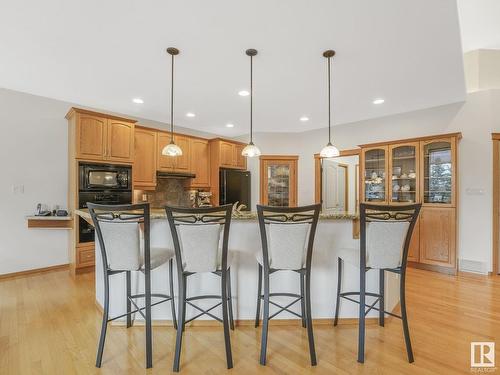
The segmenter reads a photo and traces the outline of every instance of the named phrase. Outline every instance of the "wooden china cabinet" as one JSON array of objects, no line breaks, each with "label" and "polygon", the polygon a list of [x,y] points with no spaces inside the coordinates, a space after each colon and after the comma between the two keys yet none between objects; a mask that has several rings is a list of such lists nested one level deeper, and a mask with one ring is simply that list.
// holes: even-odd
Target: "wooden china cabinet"
[{"label": "wooden china cabinet", "polygon": [[361,145],[360,164],[361,201],[367,203],[397,205],[422,203],[422,208],[411,240],[408,258],[412,266],[455,274],[457,269],[456,239],[457,233],[457,143],[461,137],[460,133],[449,134],[367,145]]},{"label": "wooden china cabinet", "polygon": [[260,204],[264,205],[288,207],[293,207],[297,206],[297,166],[298,156],[280,155],[262,155],[260,158]]}]

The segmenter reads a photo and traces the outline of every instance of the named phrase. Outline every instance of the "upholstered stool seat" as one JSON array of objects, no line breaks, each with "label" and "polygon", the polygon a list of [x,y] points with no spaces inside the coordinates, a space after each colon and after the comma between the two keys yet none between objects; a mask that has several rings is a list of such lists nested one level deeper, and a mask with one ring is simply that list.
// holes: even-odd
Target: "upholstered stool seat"
[{"label": "upholstered stool seat", "polygon": [[[150,257],[151,271],[162,265],[166,263],[174,257],[174,251],[171,249],[159,247],[150,247]],[[141,252],[141,270],[145,270],[144,258],[144,254],[145,253]]]}]

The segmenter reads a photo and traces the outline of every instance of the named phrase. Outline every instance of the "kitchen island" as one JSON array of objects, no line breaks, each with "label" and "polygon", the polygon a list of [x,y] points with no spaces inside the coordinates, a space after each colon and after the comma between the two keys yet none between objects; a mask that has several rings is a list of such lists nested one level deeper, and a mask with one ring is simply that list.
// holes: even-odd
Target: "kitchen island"
[{"label": "kitchen island", "polygon": [[[344,213],[320,214],[315,241],[312,263],[312,281],[311,289],[312,313],[314,319],[333,319],[337,278],[337,251],[343,248],[359,248],[359,241],[356,237],[353,222],[358,219],[356,214]],[[234,214],[231,224],[229,239],[229,249],[233,254],[231,269],[234,316],[236,320],[254,320],[257,295],[258,268],[255,256],[261,249],[261,241],[256,213]],[[151,246],[173,248],[169,226],[164,209],[151,209]],[[190,276],[188,283],[188,297],[201,294],[220,294],[220,277],[207,273]],[[110,316],[124,314],[126,306],[125,273],[110,277]],[[271,275],[271,291],[299,293],[299,276],[293,271],[283,271]],[[389,273],[386,276],[386,310],[391,311],[399,302],[399,289],[397,276]],[[165,264],[152,272],[152,293],[168,293],[168,265]],[[103,271],[99,245],[96,241],[96,266],[95,270],[96,292],[96,303],[103,306]],[[343,290],[359,290],[359,270],[345,262]],[[342,301],[340,318],[358,318],[358,305],[347,301]],[[167,304],[153,308],[153,321],[171,321],[170,308]],[[378,292],[378,271],[367,272],[367,291]],[[143,291],[143,278],[133,274],[132,279],[132,293]],[[77,210],[74,212],[90,222],[90,215],[87,210]],[[279,315],[277,319],[297,318],[286,312]],[[196,313],[195,309],[188,306],[187,318]],[[200,301],[200,307],[208,307],[212,301]],[[292,307],[299,313],[300,305],[296,304]],[[277,298],[277,303],[291,301]],[[368,316],[376,316],[376,312],[372,310]],[[174,274],[174,285],[178,280]],[[140,314],[135,317],[141,319]]]}]

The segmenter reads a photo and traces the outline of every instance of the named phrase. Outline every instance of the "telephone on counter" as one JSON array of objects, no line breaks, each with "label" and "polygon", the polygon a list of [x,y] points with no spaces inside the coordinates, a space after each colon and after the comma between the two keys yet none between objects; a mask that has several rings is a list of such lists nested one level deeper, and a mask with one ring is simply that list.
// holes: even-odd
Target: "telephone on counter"
[{"label": "telephone on counter", "polygon": [[35,214],[35,216],[49,216],[51,215],[51,211],[43,208],[47,208],[46,207],[42,207],[42,204],[38,202]]}]

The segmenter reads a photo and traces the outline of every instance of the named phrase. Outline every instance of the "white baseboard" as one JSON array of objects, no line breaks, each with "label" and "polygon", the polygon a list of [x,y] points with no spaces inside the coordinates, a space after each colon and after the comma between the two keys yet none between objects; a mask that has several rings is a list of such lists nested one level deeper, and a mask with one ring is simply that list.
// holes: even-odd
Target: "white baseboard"
[{"label": "white baseboard", "polygon": [[480,274],[488,274],[489,270],[489,266],[488,263],[479,261],[463,259],[459,259],[459,269],[460,271],[477,273]]}]

